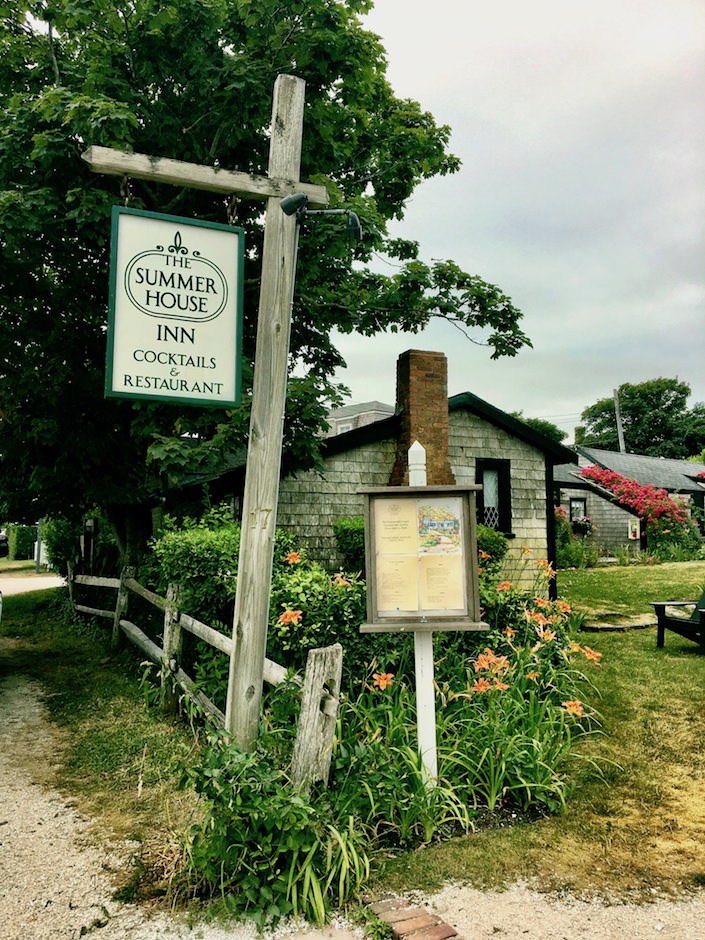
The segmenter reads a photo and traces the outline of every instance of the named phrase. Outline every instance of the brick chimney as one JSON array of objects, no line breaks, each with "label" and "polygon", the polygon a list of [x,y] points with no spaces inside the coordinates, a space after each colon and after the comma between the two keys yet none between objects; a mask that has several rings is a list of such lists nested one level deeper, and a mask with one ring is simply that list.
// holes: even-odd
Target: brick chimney
[{"label": "brick chimney", "polygon": [[409,485],[408,449],[417,439],[426,449],[427,485],[453,485],[456,481],[448,458],[448,418],[447,361],[444,353],[409,350],[400,355],[397,364],[397,411],[400,415],[400,425],[395,462],[388,485]]}]

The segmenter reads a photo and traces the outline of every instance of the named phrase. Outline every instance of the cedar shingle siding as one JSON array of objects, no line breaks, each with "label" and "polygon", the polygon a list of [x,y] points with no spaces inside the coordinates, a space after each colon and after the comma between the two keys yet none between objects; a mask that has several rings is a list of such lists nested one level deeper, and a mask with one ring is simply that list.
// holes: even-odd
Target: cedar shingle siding
[{"label": "cedar shingle siding", "polygon": [[[309,472],[284,480],[280,486],[278,526],[295,530],[308,553],[332,571],[338,571],[341,561],[337,553],[332,525],[337,518],[363,514],[363,497],[355,493],[358,488],[387,485],[395,459],[396,441],[391,437],[386,440],[367,444],[324,458],[323,476]],[[457,484],[475,484],[475,457],[509,459],[512,494],[512,534],[509,568],[517,569],[513,562],[522,559],[522,546],[530,549],[534,558],[547,558],[545,458],[541,451],[476,416],[464,411],[454,411],[449,418],[449,456]],[[534,569],[530,567],[523,573],[523,583],[533,582]]]}]

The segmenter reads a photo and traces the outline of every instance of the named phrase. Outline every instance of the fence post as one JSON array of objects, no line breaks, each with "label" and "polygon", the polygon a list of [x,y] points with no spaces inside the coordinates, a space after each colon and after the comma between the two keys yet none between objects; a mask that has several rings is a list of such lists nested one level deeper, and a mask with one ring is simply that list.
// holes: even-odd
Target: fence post
[{"label": "fence post", "polygon": [[76,613],[75,608],[74,585],[74,566],[73,562],[69,560],[67,563],[67,581],[69,593],[69,600],[74,614]]},{"label": "fence post", "polygon": [[175,687],[174,676],[178,669],[181,656],[182,642],[182,631],[180,621],[180,613],[178,607],[180,595],[180,588],[178,584],[170,583],[167,590],[166,605],[164,612],[162,673],[161,680],[161,709],[166,714],[174,714],[178,708],[178,694]]},{"label": "fence post", "polygon": [[129,591],[125,584],[125,580],[134,578],[135,572],[135,567],[128,566],[122,569],[120,580],[120,585],[117,595],[115,613],[113,623],[111,643],[111,647],[113,651],[117,651],[120,647],[122,643],[122,635],[120,627],[120,621],[125,618],[127,611],[129,596]]},{"label": "fence post", "polygon": [[292,781],[307,792],[313,782],[320,779],[327,786],[332,754],[332,748],[337,718],[342,671],[343,648],[339,643],[326,648],[309,651],[302,692],[300,713],[292,761]]}]

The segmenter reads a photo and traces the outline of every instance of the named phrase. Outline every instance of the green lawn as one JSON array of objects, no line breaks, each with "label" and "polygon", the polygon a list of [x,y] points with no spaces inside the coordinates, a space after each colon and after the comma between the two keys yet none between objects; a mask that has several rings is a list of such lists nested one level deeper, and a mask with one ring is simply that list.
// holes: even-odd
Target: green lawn
[{"label": "green lawn", "polygon": [[705,561],[673,563],[650,566],[616,566],[558,571],[557,582],[559,596],[569,602],[576,610],[588,612],[592,619],[605,612],[625,617],[654,614],[649,602],[667,600],[693,600],[698,599],[705,589]]}]

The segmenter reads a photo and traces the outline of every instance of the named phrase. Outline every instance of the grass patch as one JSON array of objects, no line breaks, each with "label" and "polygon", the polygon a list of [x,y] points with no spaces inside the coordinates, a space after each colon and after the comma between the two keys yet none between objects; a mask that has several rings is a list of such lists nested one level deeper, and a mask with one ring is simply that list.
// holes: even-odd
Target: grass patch
[{"label": "grass patch", "polygon": [[593,615],[610,612],[626,617],[654,614],[649,602],[668,600],[694,600],[699,598],[705,588],[705,562],[668,563],[653,566],[623,567],[616,566],[559,571],[557,578],[558,594],[576,609]]},{"label": "grass patch", "polygon": [[[36,574],[36,562],[33,560],[11,560],[6,557],[0,560],[0,577],[7,575],[13,577],[22,577]],[[41,574],[48,574],[42,570]],[[2,585],[0,580],[0,590]]]}]

